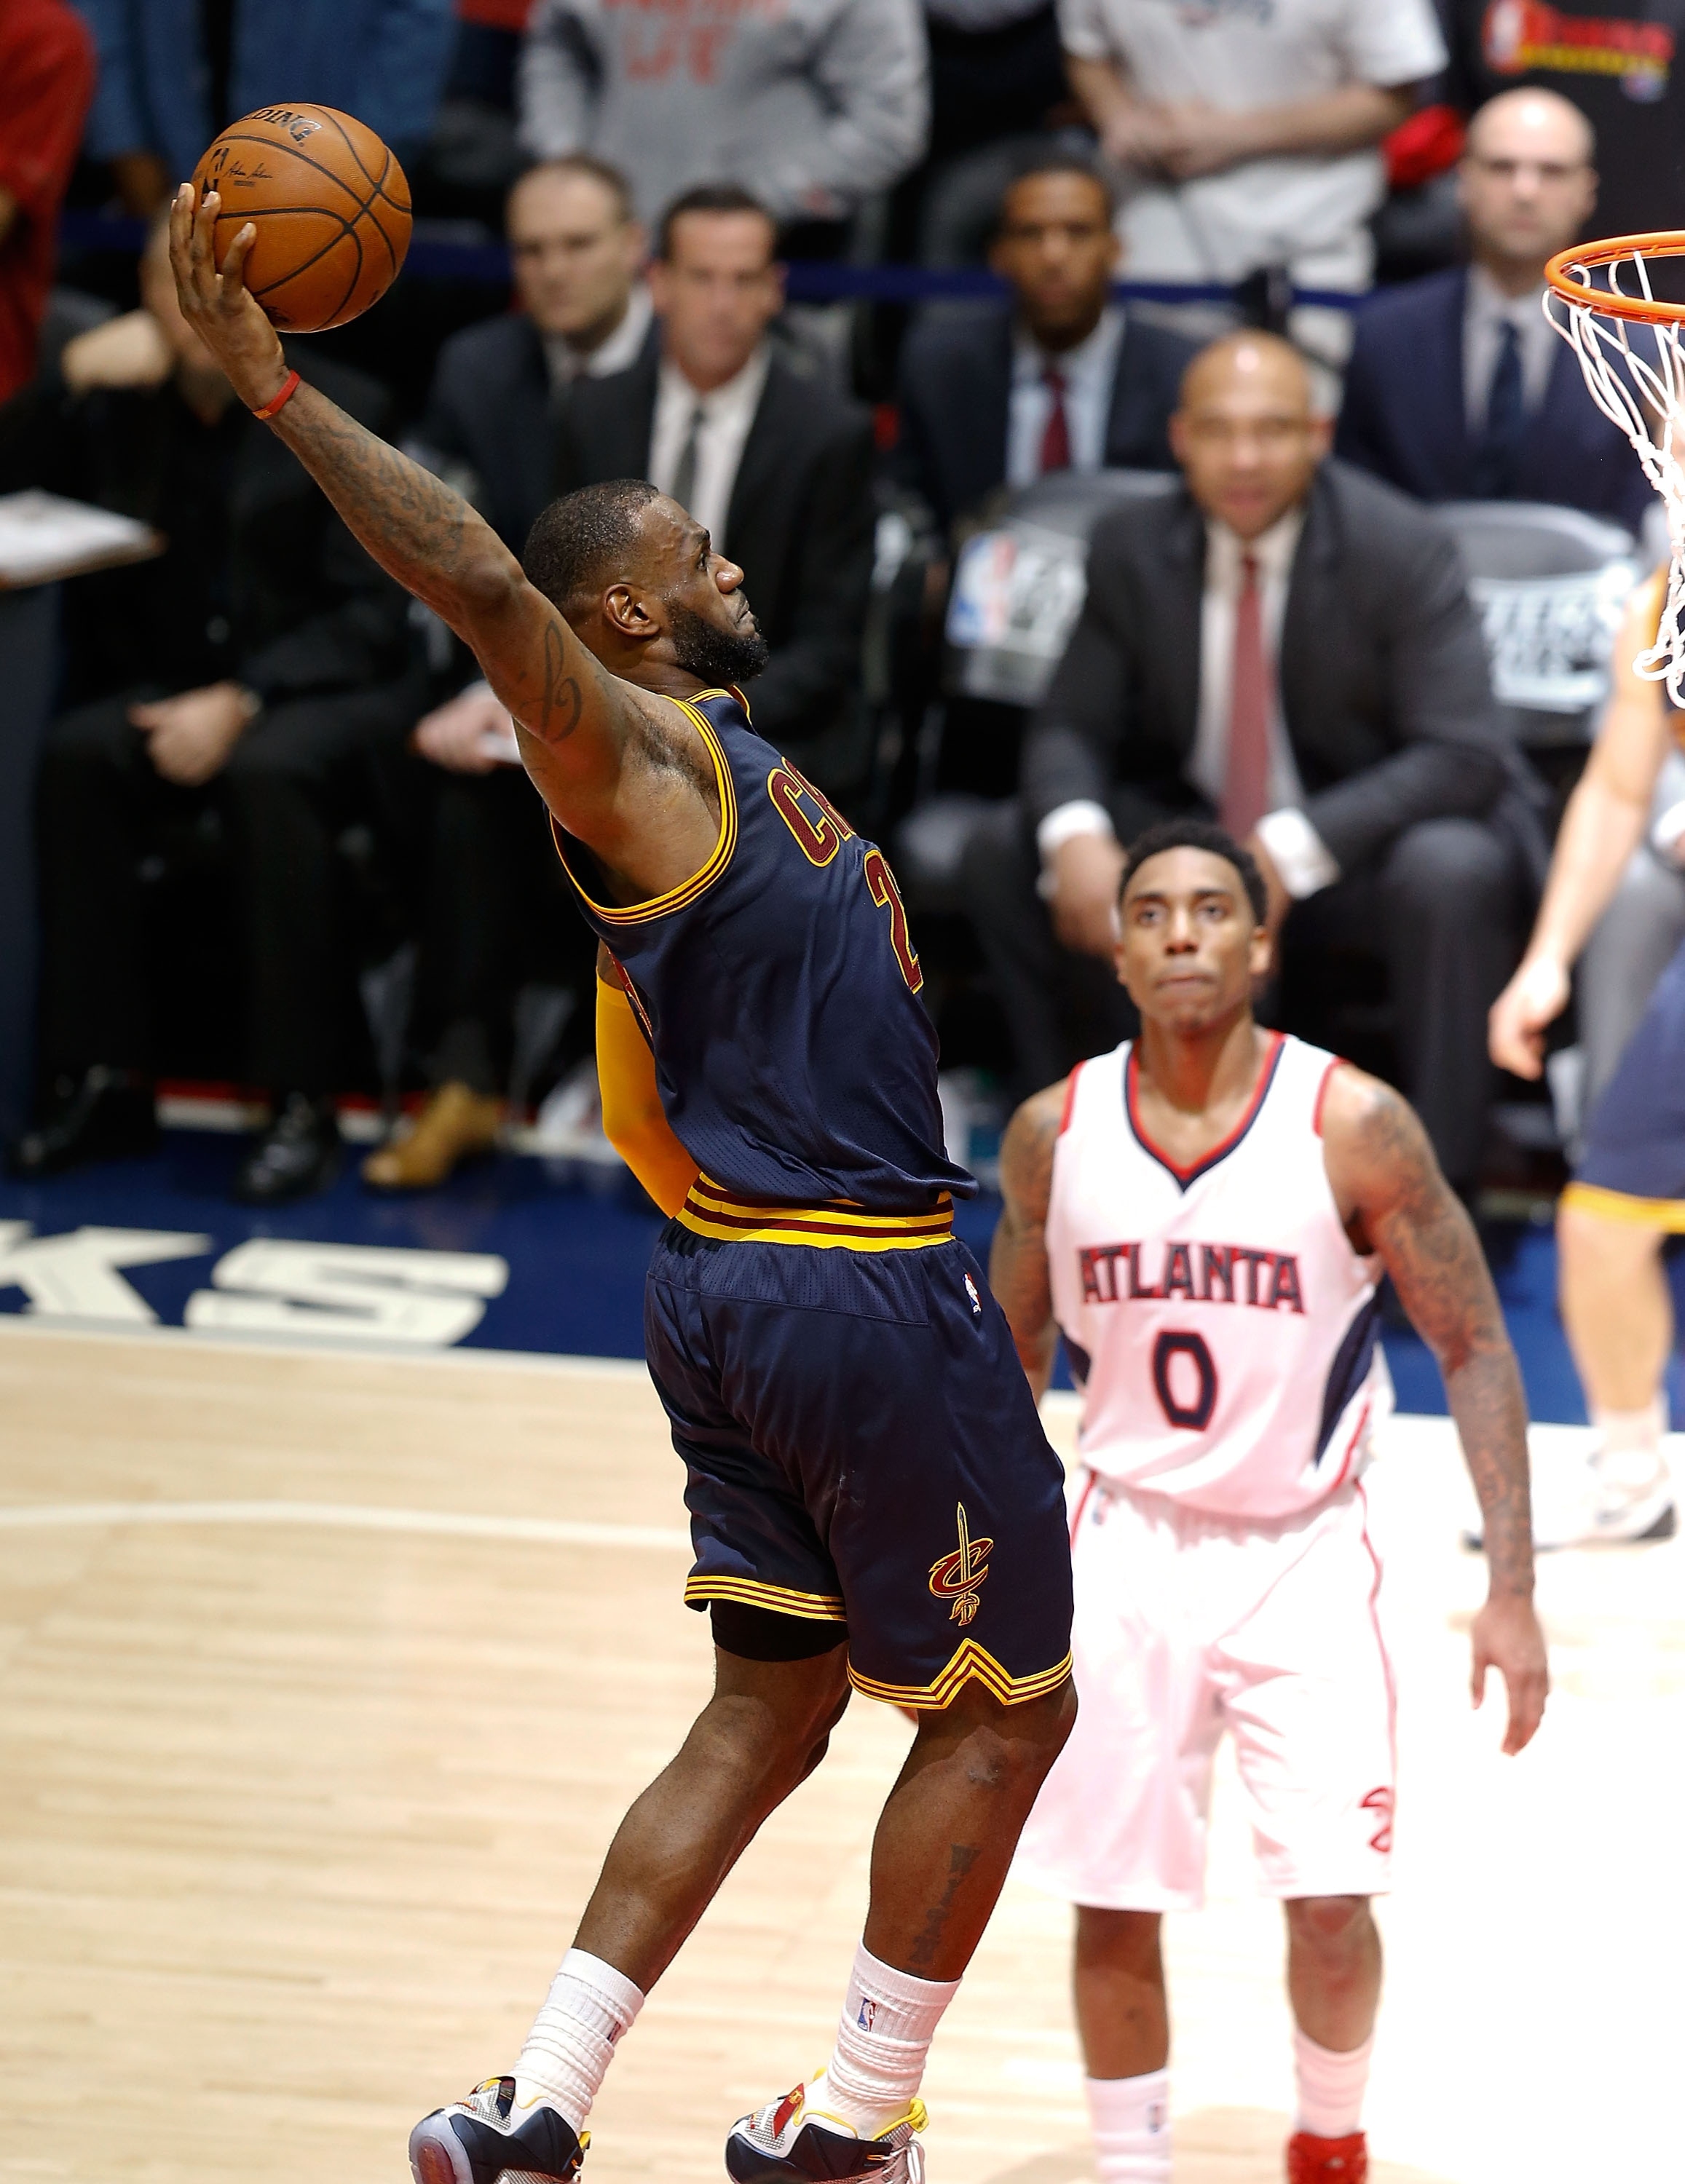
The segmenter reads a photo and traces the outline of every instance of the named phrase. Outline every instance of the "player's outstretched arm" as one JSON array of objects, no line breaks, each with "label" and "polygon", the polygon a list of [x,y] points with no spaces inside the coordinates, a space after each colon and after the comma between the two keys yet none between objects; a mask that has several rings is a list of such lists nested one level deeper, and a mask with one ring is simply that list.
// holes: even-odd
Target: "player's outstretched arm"
[{"label": "player's outstretched arm", "polygon": [[1478,1238],[1467,1212],[1445,1181],[1420,1120],[1393,1089],[1344,1064],[1334,1071],[1324,1103],[1323,1129],[1328,1174],[1355,1245],[1377,1251],[1413,1323],[1436,1356],[1481,1508],[1489,1572],[1489,1596],[1473,1626],[1473,1695],[1480,1705],[1489,1668],[1498,1669],[1509,1691],[1509,1719],[1503,1749],[1517,1753],[1532,1738],[1542,1717],[1548,1682],[1546,1646],[1532,1607],[1533,1554],[1526,1405],[1519,1371]]},{"label": "player's outstretched arm", "polygon": [[1537,1079],[1543,1069],[1545,1033],[1569,1000],[1571,970],[1593,928],[1615,894],[1627,861],[1642,840],[1669,738],[1669,716],[1661,686],[1638,676],[1632,663],[1654,640],[1665,580],[1660,575],[1634,594],[1613,646],[1612,694],[1586,768],[1565,810],[1541,905],[1524,958],[1489,1013],[1489,1047],[1493,1061],[1518,1076]]},{"label": "player's outstretched arm", "polygon": [[1002,1145],[1001,1179],[1003,1208],[990,1248],[990,1284],[1007,1318],[1018,1353],[1038,1401],[1046,1389],[1051,1375],[1057,1336],[1045,1234],[1054,1155],[1064,1097],[1063,1083],[1031,1097],[1013,1115]]},{"label": "player's outstretched arm", "polygon": [[[517,560],[464,498],[348,415],[313,387],[301,385],[270,426],[295,454],[374,560],[449,625],[473,650],[499,698],[526,730],[522,752],[539,788],[562,822],[595,846],[594,818],[612,797],[635,702],[578,642],[554,604],[527,582]],[[195,209],[192,185],[183,185],[171,209],[170,255],[181,307],[248,407],[260,410],[282,393],[289,372],[280,340],[267,316],[243,286],[243,268],[256,230],[243,228],[217,271],[212,246],[216,192]]]}]

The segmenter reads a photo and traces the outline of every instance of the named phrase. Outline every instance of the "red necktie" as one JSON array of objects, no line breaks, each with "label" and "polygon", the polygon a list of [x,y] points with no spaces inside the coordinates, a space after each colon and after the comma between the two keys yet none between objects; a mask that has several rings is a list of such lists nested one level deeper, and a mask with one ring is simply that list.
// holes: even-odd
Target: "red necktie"
[{"label": "red necktie", "polygon": [[1065,380],[1062,373],[1050,366],[1043,371],[1043,382],[1049,393],[1049,404],[1040,451],[1040,471],[1041,475],[1068,469],[1072,462],[1068,425],[1064,400]]},{"label": "red necktie", "polygon": [[1242,581],[1236,611],[1229,733],[1220,816],[1222,827],[1237,840],[1244,840],[1269,808],[1270,677],[1264,645],[1261,600],[1256,559],[1248,553],[1241,560]]}]

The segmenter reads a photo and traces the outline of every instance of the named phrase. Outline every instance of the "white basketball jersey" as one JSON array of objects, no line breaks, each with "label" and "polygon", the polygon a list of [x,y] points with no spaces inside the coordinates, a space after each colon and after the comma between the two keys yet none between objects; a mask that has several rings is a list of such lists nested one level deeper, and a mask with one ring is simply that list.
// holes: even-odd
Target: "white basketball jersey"
[{"label": "white basketball jersey", "polygon": [[1376,1266],[1353,1251],[1326,1175],[1319,1124],[1322,1092],[1336,1057],[1275,1034],[1255,1094],[1236,1129],[1193,1167],[1180,1169],[1152,1143],[1140,1120],[1131,1045],[1085,1063],[1073,1074],[1054,1157],[1046,1235],[1054,1306],[1082,1395],[1080,1460],[1103,1476],[1215,1515],[1276,1520],[1312,1507],[1364,1466],[1374,1428],[1391,1408],[1392,1386],[1377,1340]]}]

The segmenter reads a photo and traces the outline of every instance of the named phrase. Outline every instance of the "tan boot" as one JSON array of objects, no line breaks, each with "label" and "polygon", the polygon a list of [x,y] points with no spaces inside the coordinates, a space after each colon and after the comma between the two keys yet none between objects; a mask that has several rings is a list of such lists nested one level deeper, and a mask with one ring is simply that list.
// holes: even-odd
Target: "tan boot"
[{"label": "tan boot", "polygon": [[496,1097],[477,1094],[460,1081],[440,1086],[416,1119],[407,1135],[374,1151],[365,1161],[360,1170],[365,1184],[382,1190],[431,1190],[445,1181],[463,1158],[490,1150],[496,1144],[504,1119],[505,1103]]}]

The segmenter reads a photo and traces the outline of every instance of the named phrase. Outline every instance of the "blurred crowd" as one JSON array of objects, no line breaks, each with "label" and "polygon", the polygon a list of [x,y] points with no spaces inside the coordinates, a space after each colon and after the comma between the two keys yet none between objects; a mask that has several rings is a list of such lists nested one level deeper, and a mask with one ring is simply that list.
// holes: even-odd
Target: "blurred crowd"
[{"label": "blurred crowd", "polygon": [[[1685,134],[1672,31],[1498,0],[0,0],[0,496],[38,489],[141,520],[164,541],[154,558],[67,577],[44,616],[0,589],[0,761],[33,872],[0,902],[0,945],[34,967],[34,994],[13,1007],[12,1168],[33,1177],[149,1145],[161,1080],[230,1081],[267,1103],[236,1184],[251,1203],[303,1196],[332,1179],[348,1094],[408,1115],[363,1164],[371,1189],[428,1189],[590,1065],[592,960],[502,710],[457,643],[374,569],[282,445],[244,411],[176,309],[159,213],[220,125],[261,104],[313,99],[354,112],[393,144],[414,182],[419,238],[455,246],[344,333],[293,345],[305,376],[468,494],[517,553],[538,510],[572,486],[639,475],[688,504],[743,572],[772,660],[749,695],[756,727],[892,853],[915,918],[960,1132],[1130,1031],[1109,951],[1124,845],[1169,814],[1216,816],[1258,855],[1279,947],[1266,1015],[1386,1072],[1416,1100],[1453,1184],[1471,1196],[1518,1152],[1497,1130],[1485,1020],[1521,953],[1560,809],[1596,727],[1596,702],[1517,698],[1493,649],[1492,586],[1649,567],[1649,487],[1540,309],[1545,259],[1581,236],[1684,226]],[[1638,852],[1615,945],[1587,957],[1581,1041],[1593,1084],[1605,1078],[1685,915],[1677,835]],[[451,270],[484,260],[501,241],[508,282]]]}]

